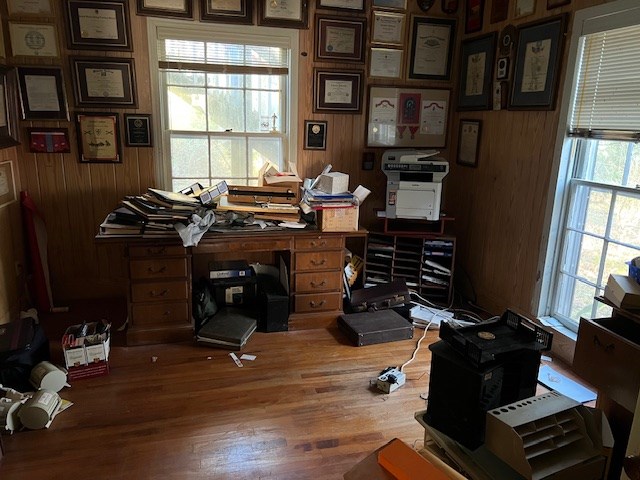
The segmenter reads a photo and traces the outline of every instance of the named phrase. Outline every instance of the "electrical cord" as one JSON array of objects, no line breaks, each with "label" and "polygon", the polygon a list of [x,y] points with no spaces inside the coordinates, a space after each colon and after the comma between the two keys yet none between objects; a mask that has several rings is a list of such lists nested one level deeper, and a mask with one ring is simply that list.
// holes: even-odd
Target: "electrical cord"
[{"label": "electrical cord", "polygon": [[434,312],[433,316],[431,320],[425,327],[423,333],[421,337],[418,341],[411,358],[407,361],[400,367],[400,371],[403,372],[405,367],[411,363],[416,357],[421,345],[421,343],[424,339],[430,326],[431,326],[433,322],[438,316],[442,316],[442,312],[446,311],[448,310],[442,310],[438,312]]}]

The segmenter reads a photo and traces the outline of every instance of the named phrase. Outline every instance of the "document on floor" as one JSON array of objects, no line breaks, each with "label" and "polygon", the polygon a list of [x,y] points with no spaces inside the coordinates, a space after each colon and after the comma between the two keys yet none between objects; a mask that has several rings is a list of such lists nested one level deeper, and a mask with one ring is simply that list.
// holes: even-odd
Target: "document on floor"
[{"label": "document on floor", "polygon": [[547,365],[541,365],[539,371],[538,378],[538,382],[548,388],[564,395],[576,401],[583,403],[589,402],[596,399],[596,393],[584,387],[578,383],[564,376]]}]

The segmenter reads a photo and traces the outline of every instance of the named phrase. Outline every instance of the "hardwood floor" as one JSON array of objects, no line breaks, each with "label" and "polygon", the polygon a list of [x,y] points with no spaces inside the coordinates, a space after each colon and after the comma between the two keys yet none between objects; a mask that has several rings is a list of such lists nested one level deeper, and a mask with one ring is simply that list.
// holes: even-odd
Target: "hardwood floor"
[{"label": "hardwood floor", "polygon": [[49,429],[3,435],[5,455],[0,461],[0,479],[90,479],[338,479],[362,458],[396,436],[410,444],[423,442],[424,430],[412,416],[426,405],[420,395],[428,390],[430,352],[426,345],[437,339],[437,331],[429,332],[415,360],[405,368],[407,384],[390,395],[380,393],[369,384],[386,366],[402,364],[410,358],[422,330],[417,330],[415,339],[357,348],[350,345],[337,328],[277,333],[254,333],[243,352],[258,356],[239,369],[225,351],[185,343],[134,347],[114,346],[111,355],[111,371],[108,376],[77,381],[59,393],[75,404],[55,418]]}]

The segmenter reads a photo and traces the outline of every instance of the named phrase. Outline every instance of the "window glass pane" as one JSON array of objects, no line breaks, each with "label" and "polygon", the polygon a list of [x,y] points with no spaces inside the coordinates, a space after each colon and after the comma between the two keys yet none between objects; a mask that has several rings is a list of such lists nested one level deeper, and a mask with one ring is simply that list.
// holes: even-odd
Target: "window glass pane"
[{"label": "window glass pane", "polygon": [[179,191],[188,187],[196,183],[199,183],[204,186],[209,186],[209,180],[201,178],[174,178],[172,181],[172,191]]},{"label": "window glass pane", "polygon": [[576,275],[595,283],[597,282],[601,256],[603,251],[604,244],[603,240],[597,238],[589,235],[585,235],[575,232],[568,232],[565,242],[565,254],[563,259],[562,268],[563,271]]},{"label": "window glass pane", "polygon": [[282,76],[274,75],[247,75],[247,88],[253,89],[270,90],[281,90],[281,82],[283,78]]},{"label": "window glass pane", "polygon": [[[197,137],[173,134],[170,139],[172,177],[194,178],[194,176],[201,177],[209,177],[208,159],[209,157],[206,137]],[[192,181],[188,186],[194,182]]]},{"label": "window glass pane", "polygon": [[212,74],[207,74],[207,86],[211,87],[230,88],[244,88],[244,76],[239,74]]},{"label": "window glass pane", "polygon": [[575,190],[575,194],[572,200],[570,212],[568,218],[568,226],[572,228],[603,236],[606,232],[606,228],[611,198],[610,192],[592,188],[588,186],[578,185]]},{"label": "window glass pane", "polygon": [[638,196],[633,196],[621,193],[617,194],[613,210],[613,214],[610,235],[612,239],[625,243],[634,245],[640,247],[640,191]]},{"label": "window glass pane", "polygon": [[284,170],[280,160],[282,157],[282,138],[250,138],[249,141],[250,163],[250,177],[257,177],[260,169],[268,160],[279,167],[280,171]]},{"label": "window glass pane", "polygon": [[209,131],[219,132],[230,130],[237,132],[245,132],[243,109],[243,90],[233,90],[208,88],[209,122]]},{"label": "window glass pane", "polygon": [[632,153],[630,169],[628,181],[626,186],[634,188],[638,188],[640,185],[640,146],[634,143],[633,153]]},{"label": "window glass pane", "polygon": [[634,249],[613,243],[610,243],[608,249],[604,267],[603,284],[607,281],[609,274],[617,274],[628,275],[628,265],[625,263],[640,255],[640,249]]},{"label": "window glass pane", "polygon": [[[604,318],[611,317],[612,315],[613,309],[607,305],[601,302],[596,302],[596,311],[595,318]],[[599,291],[599,296],[603,295],[603,291]]]},{"label": "window glass pane", "polygon": [[233,183],[238,183],[233,179],[244,179],[247,175],[247,169],[246,160],[247,156],[246,147],[246,140],[242,137],[235,137],[231,138],[211,138],[210,142],[211,150],[212,172],[213,176],[223,178]]},{"label": "window glass pane", "polygon": [[201,131],[206,131],[206,117],[205,90],[202,88],[195,88],[171,86],[167,88],[168,102],[168,111],[169,129],[174,130]]},{"label": "window glass pane", "polygon": [[167,84],[171,85],[192,86],[204,86],[205,80],[205,74],[201,72],[177,71],[173,70],[169,70],[165,72],[165,77]]},{"label": "window glass pane", "polygon": [[591,314],[594,303],[594,297],[596,293],[596,289],[592,286],[563,274],[560,279],[559,285],[560,291],[559,299],[563,300],[558,306],[558,313],[566,317],[572,319],[576,325],[581,317],[591,318]]},{"label": "window glass pane", "polygon": [[269,132],[275,127],[276,132],[282,132],[282,124],[283,120],[280,108],[280,92],[254,91],[247,91],[247,131],[252,132],[264,132],[263,122],[269,121]]},{"label": "window glass pane", "polygon": [[586,178],[598,182],[616,185],[622,185],[624,176],[627,154],[628,142],[599,140],[598,143],[595,162],[592,174]]}]

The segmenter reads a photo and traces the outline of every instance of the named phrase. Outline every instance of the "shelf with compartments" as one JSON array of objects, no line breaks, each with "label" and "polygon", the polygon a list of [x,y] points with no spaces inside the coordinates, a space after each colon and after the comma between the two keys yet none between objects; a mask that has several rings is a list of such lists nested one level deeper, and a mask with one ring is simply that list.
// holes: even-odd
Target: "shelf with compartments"
[{"label": "shelf with compartments", "polygon": [[453,275],[454,271],[456,241],[455,237],[444,235],[427,235],[375,233],[370,232],[367,239],[365,271],[366,286],[386,283],[398,279],[404,279],[409,289],[414,291],[431,301],[448,304],[451,300]]}]

